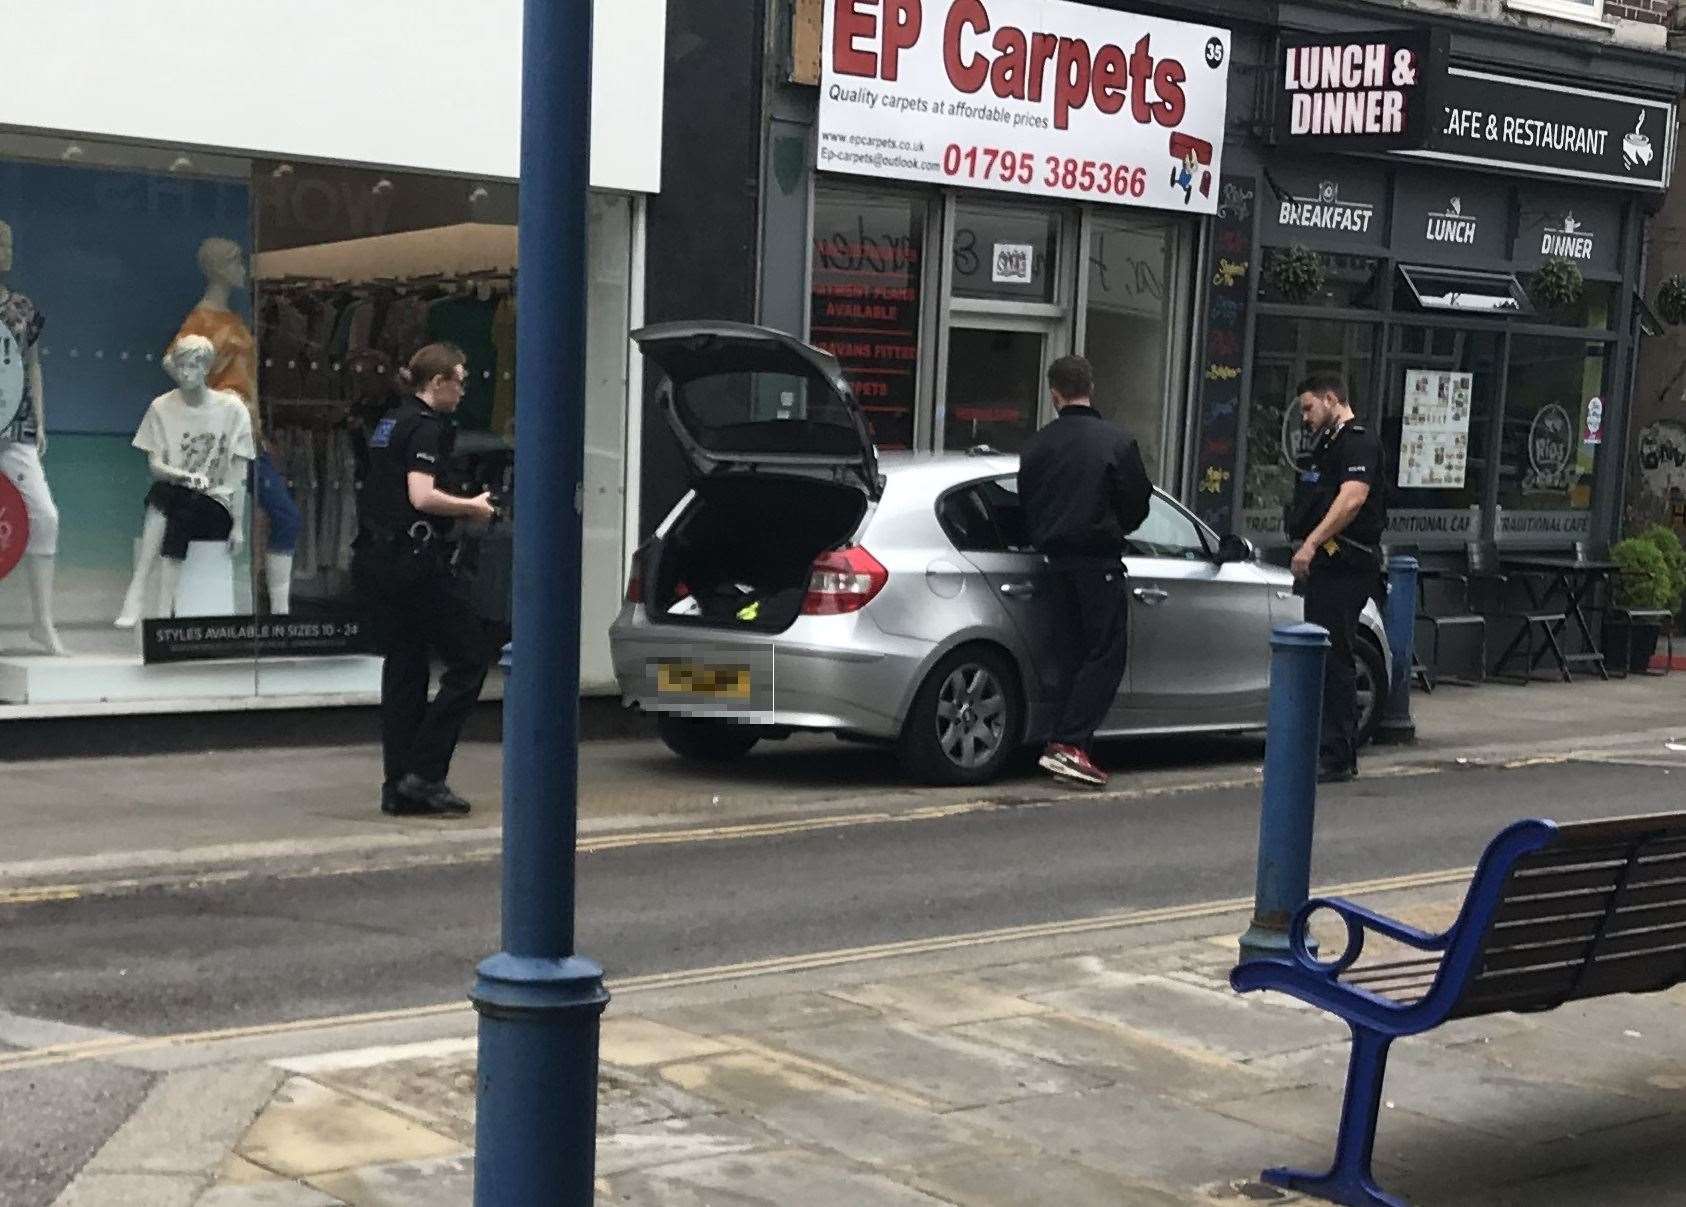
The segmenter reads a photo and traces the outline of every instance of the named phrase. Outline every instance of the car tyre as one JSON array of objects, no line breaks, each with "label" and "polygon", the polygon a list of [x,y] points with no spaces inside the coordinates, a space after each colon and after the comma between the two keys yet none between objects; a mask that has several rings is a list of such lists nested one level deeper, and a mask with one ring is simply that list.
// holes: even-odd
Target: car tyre
[{"label": "car tyre", "polygon": [[1017,670],[1010,658],[990,647],[976,646],[956,650],[941,660],[925,679],[913,701],[899,740],[899,755],[904,768],[915,780],[935,785],[965,785],[985,783],[999,776],[1019,747],[1023,730],[1024,711]]},{"label": "car tyre", "polygon": [[719,719],[690,717],[672,714],[659,714],[657,721],[658,736],[675,755],[689,762],[705,764],[720,764],[734,761],[748,754],[761,739],[761,735],[752,727]]},{"label": "car tyre", "polygon": [[1353,642],[1353,652],[1359,708],[1358,725],[1356,737],[1358,746],[1363,747],[1371,742],[1379,728],[1388,689],[1386,662],[1381,651],[1371,639],[1360,635]]}]

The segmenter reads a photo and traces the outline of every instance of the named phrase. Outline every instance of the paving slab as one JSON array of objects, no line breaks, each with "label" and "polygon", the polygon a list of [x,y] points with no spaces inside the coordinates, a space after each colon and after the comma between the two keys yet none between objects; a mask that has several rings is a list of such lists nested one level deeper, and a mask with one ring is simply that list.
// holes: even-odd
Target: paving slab
[{"label": "paving slab", "polygon": [[733,1049],[731,1045],[709,1037],[692,1033],[666,1024],[635,1016],[604,1018],[601,1029],[600,1060],[606,1064],[636,1068],[690,1060],[722,1054]]},{"label": "paving slab", "polygon": [[888,1021],[873,1024],[851,1023],[784,1033],[775,1040],[779,1048],[828,1063],[857,1076],[900,1089],[930,1101],[936,1109],[962,1108],[1037,1096],[1062,1094],[1107,1084],[1105,1078],[947,1031]]},{"label": "paving slab", "polygon": [[309,1185],[349,1207],[468,1207],[473,1198],[473,1159],[467,1155],[369,1166],[339,1173],[320,1175],[309,1179]]},{"label": "paving slab", "polygon": [[247,1160],[290,1177],[302,1178],[366,1165],[462,1155],[461,1143],[395,1114],[303,1078],[289,1080],[235,1148]]},{"label": "paving slab", "polygon": [[1125,1179],[1136,1179],[1167,1186],[1192,1188],[1256,1177],[1261,1169],[1274,1164],[1327,1165],[1325,1146],[1310,1144],[1286,1134],[1222,1116],[1138,1086],[1118,1086],[1096,1091],[1043,1098],[981,1108],[959,1115],[969,1124],[990,1130],[1009,1143],[1029,1144]]},{"label": "paving slab", "polygon": [[601,1068],[600,1073],[596,1131],[601,1138],[621,1131],[673,1119],[688,1119],[720,1113],[718,1106],[666,1082],[649,1080],[612,1068]]},{"label": "paving slab", "polygon": [[673,1118],[616,1129],[599,1135],[596,1153],[596,1173],[605,1177],[637,1169],[655,1167],[785,1146],[786,1142],[749,1121],[721,1114],[711,1114],[688,1118]]},{"label": "paving slab", "polygon": [[831,991],[833,996],[927,1027],[946,1027],[1043,1013],[1049,1008],[1018,995],[998,991],[964,976],[918,976]]},{"label": "paving slab", "polygon": [[91,1173],[79,1176],[54,1203],[54,1207],[193,1207],[204,1187],[202,1179],[194,1176],[175,1174]]},{"label": "paving slab", "polygon": [[1051,1012],[1040,1016],[1002,1020],[956,1028],[953,1033],[976,1041],[1014,1050],[1041,1060],[1082,1070],[1104,1082],[1126,1082],[1194,1102],[1264,1093],[1292,1078],[1277,1077],[1198,1048],[1171,1046],[1134,1031],[1089,1018]]},{"label": "paving slab", "polygon": [[628,1207],[754,1207],[842,1207],[945,1207],[944,1201],[875,1173],[863,1171],[845,1162],[806,1151],[788,1150],[746,1154],[687,1163],[608,1178],[610,1202]]},{"label": "paving slab", "polygon": [[1090,1017],[1146,1035],[1175,1046],[1199,1049],[1237,1060],[1316,1047],[1346,1038],[1348,1029],[1324,1014],[1286,1008],[1258,995],[1238,996],[1214,982],[1203,986],[1165,976],[1146,976],[1113,984],[1033,995],[1035,1000],[1072,1014]]},{"label": "paving slab", "polygon": [[1071,1160],[1038,1152],[1004,1151],[996,1146],[972,1151],[958,1158],[915,1173],[911,1185],[962,1207],[1023,1207],[1028,1204],[1101,1205],[1108,1207],[1188,1207],[1189,1193],[1121,1177]]},{"label": "paving slab", "polygon": [[196,1201],[195,1207],[344,1207],[344,1201],[301,1183],[290,1181],[271,1181],[257,1183],[220,1185],[207,1192]]},{"label": "paving slab", "polygon": [[[356,1068],[347,1068],[311,1075],[311,1081],[356,1099],[392,1110],[469,1148],[474,1144],[476,1061],[472,1054],[418,1058]],[[605,1077],[603,1087],[606,1092],[611,1082]]]},{"label": "paving slab", "polygon": [[735,1032],[763,1035],[786,1030],[821,1026],[836,1022],[871,1019],[880,1016],[877,1011],[826,992],[797,991],[771,994],[749,994],[717,1002],[661,1011],[660,1018],[672,1025],[702,1035]]},{"label": "paving slab", "polygon": [[754,1120],[797,1145],[841,1154],[852,1160],[879,1167],[898,1167],[942,1156],[977,1140],[977,1133],[946,1116],[909,1104],[905,1099],[872,1093],[859,1084],[829,1080],[808,1069],[754,1053],[735,1053],[692,1064],[664,1066],[660,1076],[681,1088],[716,1103],[733,1114]]}]

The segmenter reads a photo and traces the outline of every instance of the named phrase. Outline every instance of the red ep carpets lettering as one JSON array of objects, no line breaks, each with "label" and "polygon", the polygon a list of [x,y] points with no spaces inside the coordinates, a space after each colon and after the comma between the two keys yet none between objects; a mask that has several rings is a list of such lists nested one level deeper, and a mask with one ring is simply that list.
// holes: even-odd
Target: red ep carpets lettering
[{"label": "red ep carpets lettering", "polygon": [[[1130,50],[1110,42],[1093,49],[1087,41],[1046,31],[1027,31],[1010,24],[995,27],[985,0],[951,0],[942,31],[943,58],[949,82],[962,93],[977,94],[987,85],[995,97],[1039,103],[1051,97],[1054,128],[1068,129],[1071,114],[1092,104],[1101,114],[1116,115],[1127,107],[1134,122],[1176,128],[1185,117],[1187,71],[1179,59],[1154,57],[1150,35],[1143,35]],[[840,74],[896,81],[900,55],[917,44],[925,29],[923,0],[833,0],[834,69]],[[977,44],[987,37],[988,51]]]}]

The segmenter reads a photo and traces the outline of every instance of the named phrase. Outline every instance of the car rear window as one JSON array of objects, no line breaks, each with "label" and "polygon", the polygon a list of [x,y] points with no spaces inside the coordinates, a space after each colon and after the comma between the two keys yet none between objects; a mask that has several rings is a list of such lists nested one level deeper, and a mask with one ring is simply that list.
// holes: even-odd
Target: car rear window
[{"label": "car rear window", "polygon": [[781,372],[748,371],[719,373],[690,379],[677,388],[676,401],[693,436],[704,448],[716,452],[781,452],[848,455],[860,452],[861,441],[850,409],[822,379]]},{"label": "car rear window", "polygon": [[1022,506],[1017,490],[1016,479],[1011,477],[979,482],[954,490],[943,496],[938,505],[938,520],[957,549],[968,552],[1029,552],[1030,544]]}]

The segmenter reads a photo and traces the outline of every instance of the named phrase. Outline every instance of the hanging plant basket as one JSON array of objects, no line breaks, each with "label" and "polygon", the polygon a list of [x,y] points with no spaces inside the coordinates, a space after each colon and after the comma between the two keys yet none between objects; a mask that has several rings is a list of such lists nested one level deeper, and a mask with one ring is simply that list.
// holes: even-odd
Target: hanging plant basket
[{"label": "hanging plant basket", "polygon": [[1656,297],[1656,310],[1658,317],[1671,325],[1679,325],[1686,321],[1686,277],[1676,274],[1669,277],[1659,286]]},{"label": "hanging plant basket", "polygon": [[1327,276],[1322,258],[1317,253],[1297,244],[1285,249],[1278,249],[1273,253],[1269,271],[1272,283],[1284,301],[1303,302],[1319,294],[1326,284]]},{"label": "hanging plant basket", "polygon": [[1574,306],[1582,296],[1584,279],[1579,268],[1566,259],[1555,258],[1546,261],[1532,277],[1529,293],[1535,303],[1548,312],[1559,311]]}]

